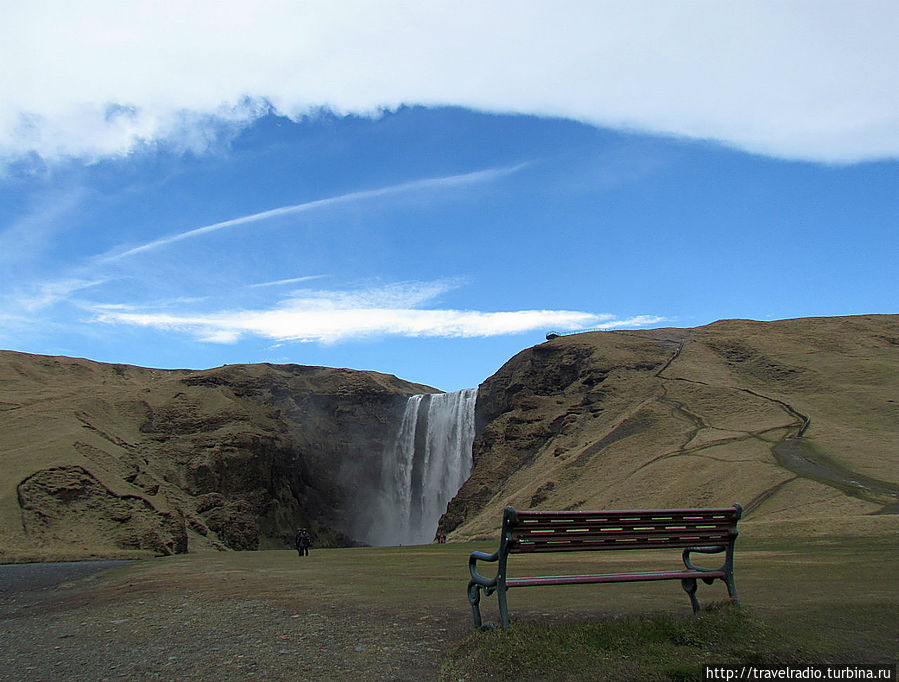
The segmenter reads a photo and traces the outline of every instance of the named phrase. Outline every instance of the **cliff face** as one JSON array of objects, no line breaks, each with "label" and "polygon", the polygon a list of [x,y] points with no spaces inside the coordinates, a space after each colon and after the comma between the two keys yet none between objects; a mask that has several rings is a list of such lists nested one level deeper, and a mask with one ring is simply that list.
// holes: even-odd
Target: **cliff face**
[{"label": "cliff face", "polygon": [[391,437],[408,395],[435,390],[377,373],[301,366],[237,365],[202,371],[164,371],[70,359],[1,352],[0,357],[0,466],[4,474],[0,488],[0,557],[108,555],[119,550],[142,549],[164,554],[207,548],[249,549],[287,546],[297,526],[310,526],[318,545],[350,543],[361,487],[377,479],[384,442]]},{"label": "cliff face", "polygon": [[[440,531],[456,539],[497,535],[502,507],[560,509],[663,508],[744,504],[746,521],[782,532],[853,532],[862,527],[896,530],[899,507],[897,428],[899,421],[899,315],[755,322],[730,320],[699,328],[586,333],[557,338],[518,353],[478,389],[473,472],[441,518]],[[0,351],[0,561],[116,555],[133,549],[165,554],[206,549],[287,547],[297,526],[309,526],[319,546],[350,543],[376,491],[385,443],[395,435],[408,395],[435,390],[378,373],[299,366],[237,365],[202,371],[160,370]]]},{"label": "cliff face", "polygon": [[899,499],[899,451],[896,446],[899,401],[899,316],[865,316],[844,318],[815,318],[767,323],[733,320],[698,328],[586,333],[557,338],[519,353],[479,388],[473,474],[451,502],[439,528],[458,539],[497,534],[502,507],[561,509],[614,509],[744,505],[746,519],[779,527],[832,528],[848,525],[894,523]]}]

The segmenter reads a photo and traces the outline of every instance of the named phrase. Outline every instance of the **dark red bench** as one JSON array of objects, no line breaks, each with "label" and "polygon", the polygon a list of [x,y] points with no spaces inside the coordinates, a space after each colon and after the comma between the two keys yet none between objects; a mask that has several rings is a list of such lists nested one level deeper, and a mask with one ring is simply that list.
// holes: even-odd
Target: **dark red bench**
[{"label": "dark red bench", "polygon": [[[475,627],[481,627],[480,590],[489,595],[496,591],[503,628],[509,627],[506,591],[514,587],[669,580],[680,580],[691,601],[694,613],[700,609],[696,596],[697,579],[711,585],[716,578],[724,581],[731,599],[737,602],[733,571],[734,544],[743,507],[737,504],[728,508],[616,511],[517,511],[511,507],[505,508],[499,549],[492,554],[473,552],[469,560],[471,579],[468,586],[468,596],[473,612]],[[574,551],[664,549],[682,548],[683,569],[651,572],[607,573],[510,578],[506,575],[509,554],[543,553]],[[724,563],[717,569],[698,567],[689,559],[692,552],[709,554],[725,552]],[[491,579],[477,572],[477,561],[498,562],[497,575]]]}]

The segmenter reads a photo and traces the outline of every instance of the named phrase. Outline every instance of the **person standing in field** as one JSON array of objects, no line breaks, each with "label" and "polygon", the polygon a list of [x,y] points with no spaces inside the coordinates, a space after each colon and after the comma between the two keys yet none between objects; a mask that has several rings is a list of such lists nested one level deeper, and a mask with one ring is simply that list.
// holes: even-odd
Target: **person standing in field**
[{"label": "person standing in field", "polygon": [[310,533],[304,528],[302,528],[297,531],[295,538],[295,545],[299,556],[308,556],[312,540]]}]

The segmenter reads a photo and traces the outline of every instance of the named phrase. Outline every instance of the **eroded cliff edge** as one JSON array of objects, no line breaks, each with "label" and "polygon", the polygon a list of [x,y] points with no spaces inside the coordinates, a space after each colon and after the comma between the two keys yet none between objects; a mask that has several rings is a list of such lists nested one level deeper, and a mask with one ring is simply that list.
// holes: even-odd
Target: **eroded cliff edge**
[{"label": "eroded cliff edge", "polygon": [[120,550],[147,550],[161,554],[213,548],[250,549],[288,546],[296,526],[310,526],[319,546],[350,543],[361,487],[378,478],[384,442],[392,436],[408,395],[435,390],[379,373],[292,365],[233,365],[204,371],[160,370],[0,351],[0,462],[4,475],[0,490],[0,562],[3,558],[109,556]]},{"label": "eroded cliff edge", "polygon": [[899,433],[899,315],[873,315],[760,322],[732,319],[697,328],[584,333],[556,338],[517,354],[479,388],[473,474],[449,505],[439,529],[456,539],[496,535],[502,507],[561,509],[611,509],[709,506],[742,503],[748,520],[811,532],[894,522],[899,496]]},{"label": "eroded cliff edge", "polygon": [[[785,532],[853,532],[862,527],[895,531],[899,507],[899,315],[876,315],[760,322],[729,320],[698,328],[586,333],[557,338],[518,353],[479,388],[473,473],[448,508],[439,528],[453,539],[496,535],[503,505],[525,508],[641,508],[744,504],[746,520]],[[408,396],[435,390],[378,373],[291,365],[236,365],[201,371],[151,369],[0,351],[0,560],[108,557],[135,550],[163,554],[208,549],[284,548],[298,525],[310,526],[318,544],[349,544],[379,475],[384,444],[393,437]]]}]

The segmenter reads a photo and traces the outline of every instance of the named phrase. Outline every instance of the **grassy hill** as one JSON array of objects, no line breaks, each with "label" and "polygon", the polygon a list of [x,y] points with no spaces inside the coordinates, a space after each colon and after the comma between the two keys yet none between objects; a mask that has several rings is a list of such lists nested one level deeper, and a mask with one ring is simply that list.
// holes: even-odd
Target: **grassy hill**
[{"label": "grassy hill", "polygon": [[614,509],[744,505],[746,521],[772,533],[878,532],[896,528],[899,487],[899,315],[874,315],[759,322],[733,319],[698,328],[584,333],[559,337],[519,353],[481,386],[478,405],[479,435],[474,444],[474,470],[440,523],[457,540],[497,534],[502,507],[561,509]]},{"label": "grassy hill", "polygon": [[390,437],[408,395],[434,390],[378,373],[302,366],[236,365],[201,371],[151,369],[0,351],[0,561],[116,555],[135,550],[166,554],[205,549],[250,549],[288,546],[296,526],[311,525],[319,546],[349,543],[360,483],[377,476],[385,440]]},{"label": "grassy hill", "polygon": [[[555,509],[647,508],[744,504],[746,523],[757,535],[895,533],[899,502],[899,315],[760,321],[729,320],[698,328],[585,333],[556,338],[520,352],[479,388],[473,473],[441,519],[441,529],[457,540],[496,536],[503,506]],[[379,472],[384,444],[394,435],[407,395],[435,390],[378,373],[304,366],[236,365],[201,371],[151,369],[0,351],[0,562],[31,559],[109,557],[135,552],[170,554],[209,549],[258,549],[287,547],[296,526],[311,526],[319,545],[349,545]]]}]

